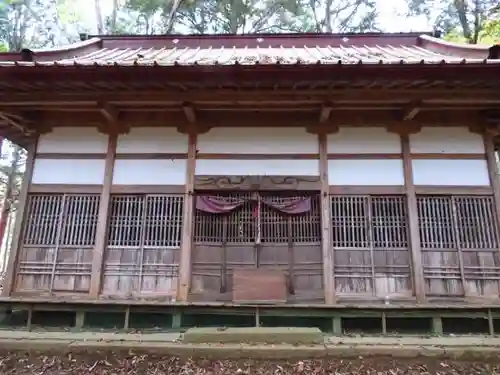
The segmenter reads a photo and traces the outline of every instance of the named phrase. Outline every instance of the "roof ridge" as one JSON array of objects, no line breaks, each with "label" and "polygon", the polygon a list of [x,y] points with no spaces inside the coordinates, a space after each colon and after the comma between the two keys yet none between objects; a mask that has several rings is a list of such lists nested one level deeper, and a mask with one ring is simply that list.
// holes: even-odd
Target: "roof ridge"
[{"label": "roof ridge", "polygon": [[491,46],[482,45],[451,42],[446,40],[437,38],[427,35],[422,35],[418,37],[418,45],[424,48],[444,55],[457,56],[470,59],[487,59],[489,54],[489,50]]}]

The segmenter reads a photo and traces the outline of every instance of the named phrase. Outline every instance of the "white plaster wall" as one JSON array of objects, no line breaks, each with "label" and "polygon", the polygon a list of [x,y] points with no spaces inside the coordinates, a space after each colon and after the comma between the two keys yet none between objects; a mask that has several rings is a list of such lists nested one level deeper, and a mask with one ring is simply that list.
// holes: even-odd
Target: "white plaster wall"
[{"label": "white plaster wall", "polygon": [[319,148],[317,135],[307,133],[304,128],[213,128],[208,133],[199,135],[198,138],[197,148],[200,153],[213,153],[256,154],[261,153],[266,154],[291,154],[318,153]]},{"label": "white plaster wall", "polygon": [[401,153],[401,141],[399,135],[388,132],[385,128],[379,127],[354,128],[352,127],[341,127],[338,133],[334,134],[329,134],[327,138],[327,147],[328,153],[335,154],[364,154],[387,153]]},{"label": "white plaster wall", "polygon": [[183,185],[186,183],[187,161],[181,159],[167,160],[116,160],[114,166],[112,183],[115,185]]},{"label": "white plaster wall", "polygon": [[119,135],[117,143],[117,154],[124,153],[187,153],[188,149],[188,136],[184,134],[179,133],[176,128],[172,127],[155,128],[153,127],[142,127],[138,128],[131,128],[131,131],[127,134],[123,134]]},{"label": "white plaster wall", "polygon": [[75,128],[65,127],[57,128],[56,126],[51,133],[43,134],[39,137],[37,148],[37,153],[79,153],[83,154],[102,153],[107,153],[108,136],[98,132],[96,128],[91,128],[79,127]]},{"label": "white plaster wall", "polygon": [[34,165],[32,183],[37,184],[103,184],[104,180],[105,160],[97,160],[93,159],[89,160],[73,159],[36,159]]},{"label": "white plaster wall", "polygon": [[298,175],[309,176],[315,176],[319,175],[319,160],[231,160],[209,159],[198,159],[196,162],[196,168],[195,173],[199,175],[263,175],[286,176]]},{"label": "white plaster wall", "polygon": [[410,136],[411,153],[468,153],[472,154],[485,152],[483,140],[481,135],[469,131],[467,127],[424,127],[420,132]]},{"label": "white plaster wall", "polygon": [[329,185],[372,186],[390,186],[395,185],[397,186],[404,185],[404,180],[403,161],[397,159],[375,160],[328,160],[328,175]]},{"label": "white plaster wall", "polygon": [[419,159],[412,161],[413,169],[413,177],[415,185],[427,185],[463,186],[486,186],[490,185],[487,163],[485,160],[465,160]]}]

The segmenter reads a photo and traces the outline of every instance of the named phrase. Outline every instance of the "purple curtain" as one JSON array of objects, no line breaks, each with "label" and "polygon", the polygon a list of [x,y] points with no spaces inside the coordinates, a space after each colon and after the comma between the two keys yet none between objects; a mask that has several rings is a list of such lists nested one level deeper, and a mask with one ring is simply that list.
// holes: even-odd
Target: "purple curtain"
[{"label": "purple curtain", "polygon": [[[236,200],[223,197],[211,196],[196,196],[196,209],[208,213],[220,214],[230,212],[240,207],[249,201],[257,201],[253,198],[244,198]],[[261,202],[266,205],[283,213],[290,214],[300,214],[308,212],[311,210],[311,197],[292,197],[283,199],[279,202],[275,202],[269,199],[263,198]]]},{"label": "purple curtain", "polygon": [[234,200],[230,200],[222,197],[212,196],[196,196],[196,209],[208,213],[224,213],[232,211],[242,206],[246,201],[245,199]]}]

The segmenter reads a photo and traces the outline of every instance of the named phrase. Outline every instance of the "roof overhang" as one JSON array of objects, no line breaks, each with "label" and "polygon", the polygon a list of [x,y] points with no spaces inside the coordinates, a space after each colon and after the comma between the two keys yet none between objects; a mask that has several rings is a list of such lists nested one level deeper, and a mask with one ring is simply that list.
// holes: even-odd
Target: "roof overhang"
[{"label": "roof overhang", "polygon": [[[378,107],[391,116],[393,111],[397,116],[408,107],[424,107],[439,112],[436,108],[450,106],[453,121],[461,119],[457,106],[469,108],[472,121],[481,120],[480,111],[498,108],[500,101],[500,59],[489,59],[491,47],[459,45],[434,38],[426,34],[328,34],[208,36],[97,36],[63,48],[39,51],[24,50],[19,53],[0,53],[0,133],[25,146],[43,116],[52,116],[52,110],[75,116],[90,112],[98,116],[104,107],[135,119],[145,115],[143,110],[168,113],[167,117],[181,123],[186,105],[218,122],[213,115],[215,106],[220,106],[221,111],[235,111],[239,105],[244,114],[261,103],[274,113],[284,107],[294,110],[294,118],[309,123],[323,107],[334,107],[339,119],[349,120],[349,110]],[[251,45],[251,55],[270,57],[287,48],[298,56],[318,56],[333,48],[332,58],[313,58],[279,59],[219,61],[210,52],[217,47],[217,53],[232,45],[235,49]],[[211,59],[162,59],[148,58],[148,53],[166,50],[189,51],[192,57],[199,53]],[[408,57],[408,49],[421,53],[420,57]],[[357,58],[368,51],[376,53],[368,59]],[[378,44],[404,45],[390,50]],[[312,53],[308,48],[317,48],[321,51]],[[370,117],[383,122],[385,117]],[[264,42],[269,48],[257,48]],[[238,115],[230,123],[246,116]],[[397,53],[404,54],[406,58],[397,58]],[[364,51],[355,46],[361,43]],[[163,124],[161,114],[157,121]],[[367,119],[359,117],[360,124]]]}]

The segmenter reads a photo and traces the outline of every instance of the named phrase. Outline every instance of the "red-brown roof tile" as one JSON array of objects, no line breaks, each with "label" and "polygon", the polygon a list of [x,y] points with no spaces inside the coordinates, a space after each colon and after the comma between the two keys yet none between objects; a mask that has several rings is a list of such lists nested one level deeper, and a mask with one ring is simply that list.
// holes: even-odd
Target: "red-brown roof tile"
[{"label": "red-brown roof tile", "polygon": [[485,46],[462,45],[448,42],[427,35],[403,34],[368,34],[334,35],[317,34],[283,35],[271,35],[203,36],[158,36],[152,37],[130,36],[110,36],[94,37],[82,42],[59,49],[35,51],[31,54],[33,61],[28,61],[20,54],[10,53],[0,54],[0,67],[19,66],[108,66],[112,65],[129,66],[216,65],[297,64],[441,64],[500,63],[499,59],[488,59],[489,48]]}]

